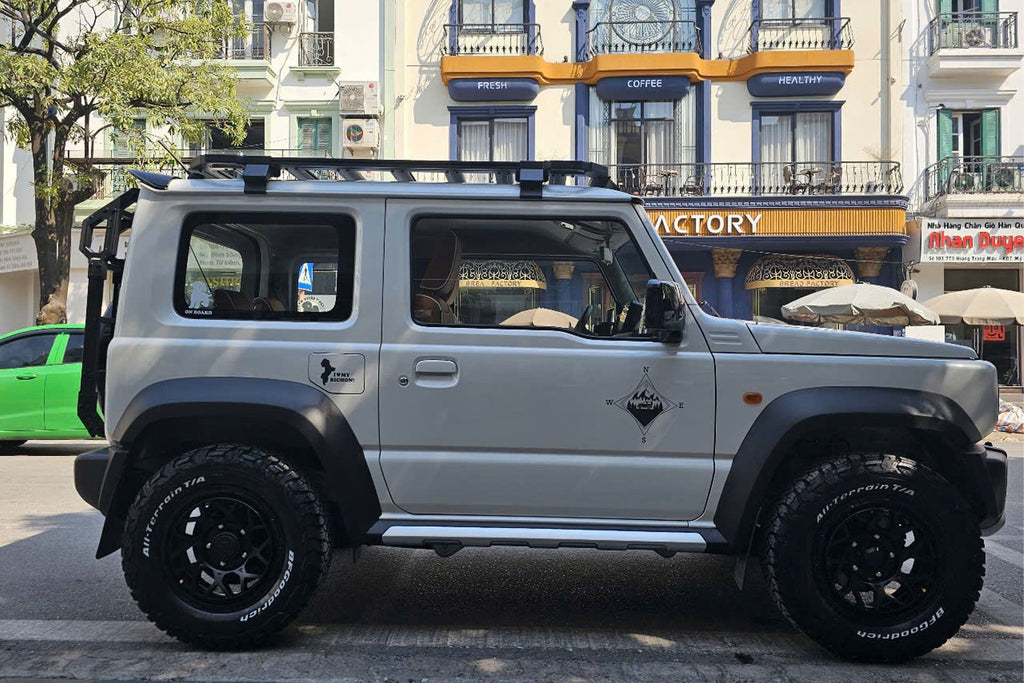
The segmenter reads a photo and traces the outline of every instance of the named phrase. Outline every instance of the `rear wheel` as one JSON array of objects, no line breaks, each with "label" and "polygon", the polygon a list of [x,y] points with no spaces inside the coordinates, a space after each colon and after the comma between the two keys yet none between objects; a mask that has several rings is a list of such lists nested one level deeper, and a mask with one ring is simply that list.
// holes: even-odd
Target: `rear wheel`
[{"label": "rear wheel", "polygon": [[967,621],[980,595],[984,573],[984,556],[978,523],[967,502],[952,485],[931,470],[911,460],[890,455],[853,455],[818,465],[796,480],[778,501],[769,518],[763,552],[763,564],[773,601],[794,625],[824,647],[841,656],[861,661],[896,662],[916,657],[942,645]]},{"label": "rear wheel", "polygon": [[231,648],[255,645],[285,626],[300,612],[326,574],[330,560],[329,530],[322,505],[306,480],[283,461],[257,448],[238,445],[216,445],[192,451],[167,464],[144,485],[130,510],[122,539],[122,564],[131,594],[148,617],[172,636],[200,647]]}]

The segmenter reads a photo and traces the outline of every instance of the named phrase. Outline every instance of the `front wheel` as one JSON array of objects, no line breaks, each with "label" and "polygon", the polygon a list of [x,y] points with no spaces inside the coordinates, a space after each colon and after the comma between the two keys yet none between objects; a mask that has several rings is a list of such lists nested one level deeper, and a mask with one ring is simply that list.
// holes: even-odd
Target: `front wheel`
[{"label": "front wheel", "polygon": [[130,509],[122,540],[122,562],[127,584],[143,612],[160,628],[181,641],[208,648],[235,648],[258,644],[294,619],[326,575],[330,559],[329,530],[322,505],[307,480],[281,460],[255,447],[224,444],[193,450],[168,463],[144,485]]},{"label": "front wheel", "polygon": [[890,455],[853,455],[817,465],[795,481],[770,512],[763,548],[763,565],[772,599],[792,624],[827,649],[849,659],[874,662],[899,662],[921,655],[941,646],[967,621],[979,597],[983,581],[985,560],[978,522],[965,499],[944,478],[912,460]]}]

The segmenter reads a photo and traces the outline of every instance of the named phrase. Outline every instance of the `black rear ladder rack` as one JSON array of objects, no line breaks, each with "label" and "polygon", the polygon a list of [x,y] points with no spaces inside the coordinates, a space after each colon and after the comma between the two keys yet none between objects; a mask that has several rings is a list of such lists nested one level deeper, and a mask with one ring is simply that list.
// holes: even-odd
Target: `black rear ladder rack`
[{"label": "black rear ladder rack", "polygon": [[[104,434],[104,422],[98,411],[100,390],[105,381],[107,346],[110,340],[116,315],[124,262],[118,255],[120,237],[131,228],[134,213],[128,210],[137,202],[139,190],[133,187],[83,220],[79,248],[88,260],[88,283],[81,383],[78,398],[77,412],[80,420],[91,435],[99,437]],[[107,272],[112,274],[112,296],[110,308],[106,315],[101,311]],[[105,228],[103,243],[98,250],[92,248],[96,228]]]}]

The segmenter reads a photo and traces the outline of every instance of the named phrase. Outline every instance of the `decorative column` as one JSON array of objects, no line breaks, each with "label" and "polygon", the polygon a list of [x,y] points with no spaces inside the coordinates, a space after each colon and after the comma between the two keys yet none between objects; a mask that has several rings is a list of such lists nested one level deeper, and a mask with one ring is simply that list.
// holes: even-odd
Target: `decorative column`
[{"label": "decorative column", "polygon": [[[583,83],[576,83],[574,87],[574,124],[575,160],[580,161],[588,160],[588,148],[587,141],[589,121],[589,86]],[[576,62],[583,62],[587,61],[590,0],[574,0],[572,7],[575,13],[575,25],[574,48]]]},{"label": "decorative column", "polygon": [[858,274],[861,280],[872,283],[876,283],[889,250],[887,247],[861,247],[854,250]]},{"label": "decorative column", "polygon": [[735,276],[739,258],[742,254],[742,249],[714,248],[712,252],[714,275],[717,280],[718,292],[718,303],[717,310],[723,317],[733,317],[733,280]]},{"label": "decorative column", "polygon": [[575,266],[574,262],[569,261],[564,262],[553,262],[552,268],[555,279],[555,288],[556,300],[558,304],[557,308],[564,311],[571,309],[573,315],[578,315],[576,303],[572,298],[571,287],[571,281],[573,277]]}]

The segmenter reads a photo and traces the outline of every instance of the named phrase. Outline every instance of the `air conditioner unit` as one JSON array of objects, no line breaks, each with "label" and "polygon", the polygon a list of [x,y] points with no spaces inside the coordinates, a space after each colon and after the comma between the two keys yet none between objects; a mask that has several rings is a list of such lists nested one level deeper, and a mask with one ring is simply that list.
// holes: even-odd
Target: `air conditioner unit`
[{"label": "air conditioner unit", "polygon": [[370,81],[354,82],[341,83],[339,96],[340,102],[340,114],[377,116],[379,111],[378,83]]},{"label": "air conditioner unit", "polygon": [[378,123],[373,119],[344,119],[343,124],[343,145],[349,149],[375,149],[379,147]]},{"label": "air conditioner unit", "polygon": [[292,24],[296,22],[297,18],[297,3],[291,0],[268,0],[265,5],[264,12],[264,20],[268,23],[275,23]]}]

